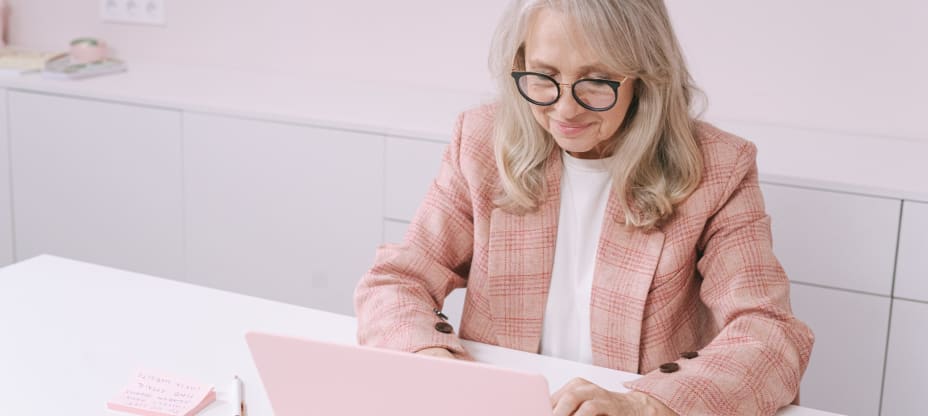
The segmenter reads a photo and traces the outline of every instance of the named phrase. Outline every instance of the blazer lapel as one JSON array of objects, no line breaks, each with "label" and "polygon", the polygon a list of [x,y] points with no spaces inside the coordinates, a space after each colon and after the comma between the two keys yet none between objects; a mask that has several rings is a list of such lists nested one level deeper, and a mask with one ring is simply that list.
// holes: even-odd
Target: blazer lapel
[{"label": "blazer lapel", "polygon": [[488,275],[490,308],[498,345],[508,348],[537,353],[539,349],[544,315],[552,272],[560,203],[560,179],[562,172],[561,152],[555,150],[546,162],[545,171],[547,196],[536,212],[519,215],[496,209],[491,213],[488,255]]},{"label": "blazer lapel", "polygon": [[613,191],[608,202],[597,253],[591,302],[591,331],[594,365],[638,373],[639,367],[639,349],[641,337],[641,329],[646,300],[663,247],[664,235],[660,230],[645,231],[626,225]]}]

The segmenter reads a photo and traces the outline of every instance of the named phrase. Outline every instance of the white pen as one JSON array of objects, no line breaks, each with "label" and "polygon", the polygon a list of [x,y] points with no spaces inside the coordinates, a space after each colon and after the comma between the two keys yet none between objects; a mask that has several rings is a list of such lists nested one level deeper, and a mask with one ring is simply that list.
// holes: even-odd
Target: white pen
[{"label": "white pen", "polygon": [[242,381],[236,374],[233,378],[232,383],[230,387],[230,391],[231,397],[230,401],[233,405],[235,407],[233,413],[234,416],[242,416],[244,407],[242,393]]}]

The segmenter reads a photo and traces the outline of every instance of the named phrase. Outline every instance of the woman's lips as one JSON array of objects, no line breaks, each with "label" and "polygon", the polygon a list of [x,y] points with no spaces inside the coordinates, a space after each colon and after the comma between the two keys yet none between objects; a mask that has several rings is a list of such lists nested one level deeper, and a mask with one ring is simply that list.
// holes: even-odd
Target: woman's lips
[{"label": "woman's lips", "polygon": [[568,123],[556,121],[551,121],[557,131],[563,135],[569,137],[575,136],[583,133],[586,129],[590,127],[592,123]]}]

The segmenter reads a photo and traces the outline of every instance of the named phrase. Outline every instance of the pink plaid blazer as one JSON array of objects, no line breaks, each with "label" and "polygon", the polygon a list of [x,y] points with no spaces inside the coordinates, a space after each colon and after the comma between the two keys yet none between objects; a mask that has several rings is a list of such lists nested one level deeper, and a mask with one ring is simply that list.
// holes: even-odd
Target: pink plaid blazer
[{"label": "pink plaid blazer", "polygon": [[[772,414],[797,398],[801,378],[810,357],[814,334],[791,314],[788,280],[772,251],[770,228],[758,183],[754,144],[700,122],[697,135],[704,162],[704,176],[697,190],[679,207],[674,218],[655,231],[647,232],[625,226],[614,198],[610,200],[599,240],[591,302],[591,331],[594,365],[644,374],[626,387],[650,394],[679,414],[750,415]],[[552,153],[546,165],[547,195],[538,211],[520,216],[496,208],[492,202],[498,179],[492,146],[493,106],[485,106],[464,113],[458,119],[453,138],[444,155],[442,167],[401,243],[379,247],[373,267],[360,281],[355,297],[359,343],[407,351],[443,346],[463,358],[467,355],[457,337],[529,352],[538,352],[555,248],[562,166],[559,150]],[[463,316],[457,334],[438,331],[436,312],[450,290],[467,286]],[[669,374],[655,370],[667,361],[679,363],[679,370]],[[698,357],[686,359],[679,354],[697,350]]]}]

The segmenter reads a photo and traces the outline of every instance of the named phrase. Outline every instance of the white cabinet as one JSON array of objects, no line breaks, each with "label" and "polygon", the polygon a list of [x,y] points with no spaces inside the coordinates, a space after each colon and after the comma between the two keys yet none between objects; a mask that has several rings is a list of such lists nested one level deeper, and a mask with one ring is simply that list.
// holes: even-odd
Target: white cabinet
[{"label": "white cabinet", "polygon": [[900,230],[899,249],[894,290],[894,296],[902,298],[911,299],[928,302],[928,203],[922,203],[906,201],[903,207],[902,225]]},{"label": "white cabinet", "polygon": [[178,111],[40,94],[10,91],[8,97],[12,166],[16,256],[18,260],[45,253],[176,279],[182,276],[181,117]]},{"label": "white cabinet", "polygon": [[0,89],[0,267],[13,263],[14,254],[13,251],[12,208],[12,198],[10,186],[10,165],[9,144],[7,110],[7,89]]},{"label": "white cabinet", "polygon": [[365,134],[293,125],[187,113],[184,118],[185,134],[184,145],[187,279],[194,283],[346,314],[353,314],[353,292],[358,280],[372,264],[376,248],[382,239],[383,137]]},{"label": "white cabinet", "polygon": [[409,222],[386,219],[383,224],[383,243],[398,243],[402,242],[409,224]]},{"label": "white cabinet", "polygon": [[801,405],[849,415],[877,415],[879,411],[884,357],[890,309],[890,299],[885,297],[810,286],[799,284],[791,284],[791,301],[795,315],[810,326],[816,338],[809,366],[801,384]]},{"label": "white cabinet", "polygon": [[[370,268],[378,243],[400,241],[438,171],[447,143],[336,130],[85,99],[0,89],[0,265],[44,252],[340,313],[353,314],[353,293],[359,278]],[[854,415],[874,415],[879,413],[884,360],[888,355],[882,414],[919,414],[921,394],[928,390],[928,330],[928,304],[895,299],[887,352],[891,296],[928,302],[928,203],[868,196],[765,183],[761,185],[772,222],[775,251],[792,281],[792,302],[796,315],[811,326],[817,337],[811,363],[802,384],[802,405]],[[456,327],[459,323],[465,290],[456,290],[445,301],[444,311]]]},{"label": "white cabinet", "polygon": [[901,200],[896,200],[777,185],[763,184],[762,189],[768,212],[772,219],[774,249],[790,280],[889,296],[891,293]]},{"label": "white cabinet", "polygon": [[882,411],[882,415],[892,416],[901,415],[925,415],[925,399],[928,392],[928,333],[928,304],[894,299],[890,337]]},{"label": "white cabinet", "polygon": [[397,220],[410,221],[414,215],[434,179],[437,175],[441,164],[443,151],[447,147],[447,143],[440,143],[425,141],[395,138],[388,138],[386,142],[385,155],[385,173],[386,181],[384,189],[384,201],[385,217]]}]

